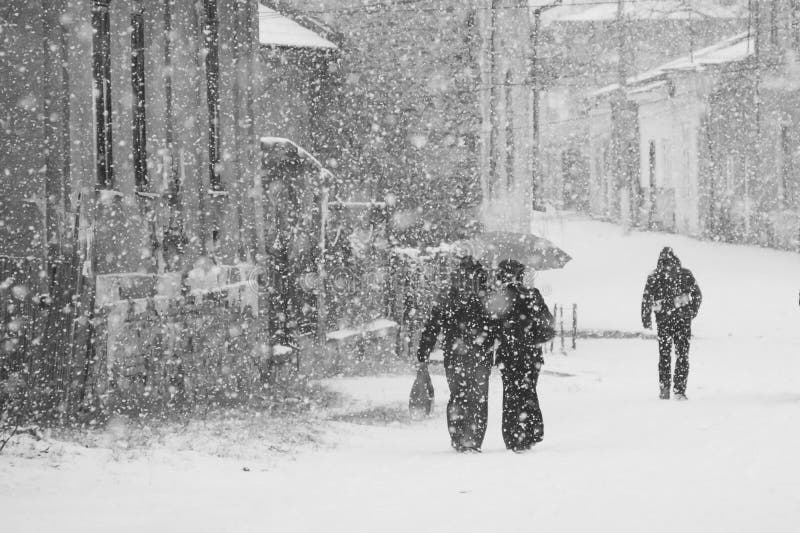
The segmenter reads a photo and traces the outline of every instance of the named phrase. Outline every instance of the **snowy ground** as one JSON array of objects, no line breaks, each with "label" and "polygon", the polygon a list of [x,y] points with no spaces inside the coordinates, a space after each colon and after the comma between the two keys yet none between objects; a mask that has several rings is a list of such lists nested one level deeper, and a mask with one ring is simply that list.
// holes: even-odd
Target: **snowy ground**
[{"label": "snowy ground", "polygon": [[[690,240],[649,234],[626,236],[609,225],[567,220],[562,236],[575,245],[563,244],[576,260],[563,272],[541,274],[540,283],[551,283],[552,298],[578,297],[586,328],[638,331],[638,293],[661,245],[668,240],[696,273],[707,295],[692,352],[688,402],[658,401],[654,340],[586,340],[567,356],[550,355],[539,386],[546,426],[545,441],[529,454],[517,455],[504,451],[499,429],[500,381],[493,375],[488,435],[482,455],[463,456],[450,451],[442,412],[446,388],[442,376],[435,376],[438,412],[429,421],[410,423],[404,408],[411,376],[334,379],[324,384],[350,398],[345,405],[309,414],[312,423],[280,419],[286,431],[296,435],[293,454],[281,453],[269,437],[269,417],[219,424],[190,428],[181,440],[162,434],[152,445],[132,450],[117,444],[123,427],[88,449],[60,441],[45,454],[3,454],[0,459],[0,530],[16,532],[39,531],[380,532],[566,531],[669,532],[794,532],[800,520],[800,340],[797,298],[798,256],[751,248],[700,244]],[[755,299],[737,303],[756,307],[750,319],[734,305],[733,292]],[[221,449],[226,430],[235,444]],[[726,280],[739,282],[726,291]]]}]

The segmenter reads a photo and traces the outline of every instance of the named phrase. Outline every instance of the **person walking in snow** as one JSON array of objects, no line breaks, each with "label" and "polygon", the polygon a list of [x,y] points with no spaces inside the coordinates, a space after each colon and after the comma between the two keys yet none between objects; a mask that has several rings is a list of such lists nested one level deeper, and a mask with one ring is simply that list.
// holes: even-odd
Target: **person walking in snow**
[{"label": "person walking in snow", "polygon": [[485,435],[488,413],[488,385],[492,362],[492,352],[493,340],[490,321],[484,302],[487,289],[488,275],[482,265],[470,256],[463,256],[451,276],[450,287],[434,305],[422,333],[417,355],[419,364],[426,365],[439,335],[443,336],[444,366],[450,394],[447,410],[447,421],[452,447],[460,452],[471,451],[479,452]]},{"label": "person walking in snow", "polygon": [[543,362],[541,344],[550,340],[555,333],[552,327],[553,316],[538,289],[526,287],[523,283],[524,265],[515,260],[503,260],[498,266],[497,278],[500,288],[491,298],[489,309],[494,319],[499,342],[496,359],[502,375],[503,393],[502,435],[507,449],[517,452],[524,452],[542,440],[544,435],[543,418],[536,389],[539,375]]},{"label": "person walking in snow", "polygon": [[641,303],[641,316],[643,326],[647,329],[652,328],[652,315],[655,314],[659,349],[659,360],[658,367],[661,399],[670,399],[671,369],[671,351],[674,344],[676,356],[673,384],[676,399],[685,400],[689,366],[688,358],[691,334],[691,322],[697,316],[702,300],[701,291],[691,271],[682,267],[681,262],[670,247],[665,247],[660,253],[656,269],[648,276]]}]

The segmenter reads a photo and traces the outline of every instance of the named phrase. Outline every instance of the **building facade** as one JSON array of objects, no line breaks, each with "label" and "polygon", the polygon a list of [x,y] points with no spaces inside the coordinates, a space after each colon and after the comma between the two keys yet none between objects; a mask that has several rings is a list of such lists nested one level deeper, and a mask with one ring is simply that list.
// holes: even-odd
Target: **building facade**
[{"label": "building facade", "polygon": [[[638,166],[629,167],[616,153],[638,151],[638,141],[633,131],[636,127],[636,109],[610,95],[617,130],[608,141],[615,145],[608,154],[617,160],[610,162],[619,178],[618,194],[614,202],[590,210],[590,205],[598,206],[598,199],[592,197],[598,188],[589,184],[589,166],[595,164],[583,148],[595,142],[588,137],[597,134],[597,127],[588,123],[585,99],[596,90],[640,72],[645,72],[673,58],[691,53],[742,30],[747,21],[746,3],[699,0],[690,4],[672,0],[630,2],[624,3],[622,12],[616,2],[602,3],[567,0],[564,4],[543,13],[539,44],[537,75],[541,82],[539,155],[542,195],[544,201],[556,207],[582,211],[609,218],[629,217],[639,199],[621,184],[638,180]],[[587,111],[596,115],[597,109]]]},{"label": "building facade", "polygon": [[[145,398],[153,385],[167,398],[202,374],[213,390],[215,365],[257,353],[266,331],[254,291],[246,284],[259,250],[255,188],[261,184],[260,136],[289,135],[313,142],[317,108],[326,84],[321,77],[338,48],[311,23],[248,0],[7,0],[0,5],[0,274],[0,385],[20,379],[31,389],[15,400],[0,392],[0,411],[21,405],[29,412],[73,413],[112,391],[139,390]],[[252,324],[252,336],[233,335],[230,325]],[[257,355],[246,375],[234,383],[256,382],[252,372],[262,362]],[[219,349],[201,357],[193,342],[215,344]],[[174,381],[151,381],[162,379],[168,366]],[[212,338],[211,320],[219,325]]]},{"label": "building facade", "polygon": [[[2,45],[0,98],[5,106],[1,157],[4,223],[0,255],[46,258],[64,248],[78,246],[96,274],[120,272],[153,272],[184,269],[201,255],[211,254],[228,264],[253,258],[249,235],[253,217],[251,192],[259,167],[257,139],[265,135],[286,136],[313,144],[315,107],[322,99],[322,80],[337,46],[274,10],[248,0],[55,0],[41,3],[10,1],[0,8]],[[275,31],[285,29],[284,39]]]},{"label": "building facade", "polygon": [[[632,187],[612,172],[602,173],[591,167],[590,180],[597,187],[615,187],[617,192],[594,204],[592,212],[596,215],[605,214],[610,220],[624,220],[638,227],[675,231],[699,237],[704,231],[699,208],[702,191],[700,187],[701,158],[706,156],[707,103],[715,86],[721,86],[724,74],[728,70],[741,68],[740,64],[752,56],[754,41],[745,33],[727,39],[629,78],[623,90],[615,83],[592,93],[590,116],[610,113],[621,92],[633,114],[630,129],[635,133],[635,149],[624,153],[624,163],[633,166],[634,183]],[[612,128],[600,122],[591,126],[598,136],[605,138],[611,151]],[[615,199],[626,194],[632,199],[628,213],[613,210]],[[596,160],[600,153],[597,145],[592,145],[590,152]]]}]

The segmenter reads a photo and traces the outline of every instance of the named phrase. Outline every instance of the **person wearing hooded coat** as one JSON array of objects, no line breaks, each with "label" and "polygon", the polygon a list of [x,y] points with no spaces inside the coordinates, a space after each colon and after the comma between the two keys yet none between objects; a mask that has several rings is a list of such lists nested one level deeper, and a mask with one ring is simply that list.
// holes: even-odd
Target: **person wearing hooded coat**
[{"label": "person wearing hooded coat", "polygon": [[496,361],[501,370],[503,389],[502,435],[507,449],[517,452],[524,452],[543,439],[544,433],[543,417],[536,388],[543,361],[540,343],[544,341],[542,330],[546,329],[552,332],[551,324],[554,318],[538,289],[526,287],[523,283],[525,266],[516,260],[504,260],[498,264],[497,279],[500,286],[489,305],[498,333],[499,344],[496,353]]},{"label": "person wearing hooded coat", "polygon": [[417,356],[420,364],[426,365],[440,333],[444,355],[444,367],[450,393],[447,409],[447,421],[452,447],[460,452],[471,451],[479,452],[485,435],[488,415],[488,385],[492,362],[493,339],[490,320],[483,300],[487,289],[488,276],[482,265],[470,256],[463,256],[451,278],[450,287],[434,304],[422,333]]},{"label": "person wearing hooded coat", "polygon": [[692,272],[682,266],[680,261],[670,247],[665,247],[660,253],[656,269],[648,276],[641,303],[641,316],[643,326],[647,329],[652,328],[652,315],[655,314],[659,349],[659,360],[658,367],[661,399],[670,399],[671,369],[671,352],[674,344],[676,356],[673,384],[676,399],[685,400],[689,368],[688,356],[690,347],[691,331],[691,322],[697,316],[702,300],[702,294]]}]

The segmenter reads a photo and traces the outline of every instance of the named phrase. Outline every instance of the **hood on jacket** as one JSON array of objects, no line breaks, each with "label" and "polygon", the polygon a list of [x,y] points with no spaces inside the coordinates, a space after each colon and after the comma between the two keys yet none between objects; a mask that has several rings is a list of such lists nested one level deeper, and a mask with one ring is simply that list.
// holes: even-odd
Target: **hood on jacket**
[{"label": "hood on jacket", "polygon": [[505,285],[518,283],[522,282],[525,271],[525,265],[514,259],[503,259],[498,265],[496,276],[498,282]]},{"label": "hood on jacket", "polygon": [[660,253],[657,265],[657,270],[669,270],[681,268],[681,262],[675,254],[671,247],[664,247]]}]

